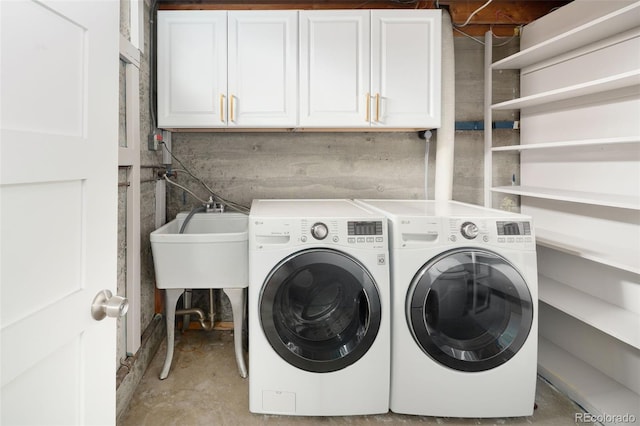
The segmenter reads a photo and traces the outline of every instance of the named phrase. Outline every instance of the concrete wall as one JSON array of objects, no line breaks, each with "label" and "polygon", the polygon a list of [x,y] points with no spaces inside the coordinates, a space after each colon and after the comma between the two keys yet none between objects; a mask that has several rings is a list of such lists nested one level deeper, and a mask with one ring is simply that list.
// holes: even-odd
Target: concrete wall
[{"label": "concrete wall", "polygon": [[[387,198],[424,198],[424,169],[425,141],[417,137],[417,132],[387,133],[174,133],[173,138],[173,152],[192,172],[203,179],[214,191],[231,200],[249,206],[252,199],[263,198],[351,198],[364,197]],[[183,195],[183,190],[171,186],[169,192],[168,217],[173,217],[179,211],[188,210],[199,203],[192,197]],[[181,166],[174,162],[173,166],[178,169],[177,182],[192,189],[202,198],[207,198],[207,191],[179,170]],[[431,163],[433,163],[435,151],[431,150]],[[433,182],[430,182],[429,192],[433,192]]]}]

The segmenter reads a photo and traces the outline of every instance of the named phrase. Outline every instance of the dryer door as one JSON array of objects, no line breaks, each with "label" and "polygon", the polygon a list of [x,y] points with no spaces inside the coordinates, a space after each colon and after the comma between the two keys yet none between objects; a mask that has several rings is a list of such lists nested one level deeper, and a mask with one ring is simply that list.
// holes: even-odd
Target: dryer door
[{"label": "dryer door", "polygon": [[380,296],[374,280],[365,267],[352,257],[342,252],[326,249],[311,249],[296,253],[285,259],[273,269],[263,285],[259,301],[260,322],[267,339],[276,352],[285,360],[298,368],[312,372],[329,372],[342,369],[354,363],[364,355],[374,342],[380,326],[381,316]]},{"label": "dryer door", "polygon": [[444,253],[424,265],[415,276],[408,291],[406,305],[407,321],[415,340],[425,353],[441,364],[456,370],[469,372],[489,370],[506,362],[517,353],[526,340],[532,326],[533,316],[533,306],[531,296],[524,278],[506,259],[490,251],[471,249],[461,249]]}]

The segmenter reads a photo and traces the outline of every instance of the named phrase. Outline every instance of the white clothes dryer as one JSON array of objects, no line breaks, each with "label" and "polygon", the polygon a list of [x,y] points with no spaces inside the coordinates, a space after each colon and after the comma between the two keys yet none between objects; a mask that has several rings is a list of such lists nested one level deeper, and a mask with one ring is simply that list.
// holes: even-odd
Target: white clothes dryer
[{"label": "white clothes dryer", "polygon": [[455,202],[384,200],[357,200],[364,205],[384,213],[389,218],[392,293],[391,384],[390,409],[396,413],[451,417],[511,417],[532,415],[534,407],[537,361],[537,268],[534,232],[531,217]]},{"label": "white clothes dryer", "polygon": [[251,412],[291,415],[311,415],[318,416],[375,414],[388,412],[390,383],[390,301],[387,226],[386,217],[348,200],[254,200],[251,207],[249,233],[249,407]]}]

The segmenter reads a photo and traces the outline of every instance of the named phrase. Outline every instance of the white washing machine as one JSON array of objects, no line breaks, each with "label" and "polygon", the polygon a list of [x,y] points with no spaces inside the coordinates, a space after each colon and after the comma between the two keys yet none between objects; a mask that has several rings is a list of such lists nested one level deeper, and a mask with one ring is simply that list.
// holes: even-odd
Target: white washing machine
[{"label": "white washing machine", "polygon": [[398,413],[450,417],[505,417],[525,416],[533,414],[536,383],[537,353],[537,270],[534,231],[530,217],[456,202],[385,200],[358,200],[365,205],[384,213],[389,218],[392,295],[392,355],[390,409]]},{"label": "white washing machine", "polygon": [[254,200],[251,207],[249,233],[249,377],[250,411],[256,413],[326,416],[386,413],[389,409],[390,371],[390,298],[388,255],[387,222],[383,214],[375,213],[349,200]]}]

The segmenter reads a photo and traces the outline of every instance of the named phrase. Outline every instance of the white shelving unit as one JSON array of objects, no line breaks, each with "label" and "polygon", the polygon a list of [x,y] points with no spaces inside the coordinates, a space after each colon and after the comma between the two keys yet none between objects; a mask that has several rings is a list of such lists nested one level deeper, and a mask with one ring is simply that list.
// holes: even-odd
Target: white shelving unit
[{"label": "white shelving unit", "polygon": [[540,143],[525,145],[504,146],[491,148],[492,152],[522,151],[540,149],[571,148],[591,146],[596,146],[624,144],[640,143],[640,135],[635,136],[610,138],[602,138],[567,141],[557,141],[545,143]]},{"label": "white shelving unit", "polygon": [[640,336],[638,332],[640,325],[640,315],[610,303],[543,275],[538,275],[539,300],[548,304],[611,336],[640,350]]},{"label": "white shelving unit", "polygon": [[640,199],[634,196],[599,193],[564,190],[551,188],[528,186],[501,186],[492,188],[492,191],[517,195],[570,202],[621,208],[627,209],[640,210]]},{"label": "white shelving unit", "polygon": [[640,85],[640,69],[603,78],[558,89],[551,90],[492,105],[492,110],[504,110],[519,109],[541,105],[579,97],[598,94],[604,92],[620,89],[629,88],[633,90],[638,91],[636,86]]},{"label": "white shelving unit", "polygon": [[[635,392],[623,386],[605,374],[596,370],[584,361],[544,338],[540,336],[538,346],[539,372],[549,380],[560,390],[566,394],[572,399],[580,402],[583,407],[594,416],[602,416],[621,413],[635,416],[636,419],[640,418],[638,396]],[[604,422],[607,424],[616,422]]]},{"label": "white shelving unit", "polygon": [[[492,208],[492,194],[510,194],[521,196],[521,212],[532,215],[539,249],[539,271],[540,329],[539,372],[594,415],[631,413],[640,417],[640,361],[640,305],[636,301],[640,292],[640,124],[640,18],[640,0],[621,1],[597,7],[587,0],[577,0],[524,28],[520,52],[491,64],[491,36],[487,36],[485,97],[490,100],[492,71],[518,68],[521,73],[521,93],[519,98],[498,102],[485,102],[485,122],[491,122],[493,111],[520,110],[520,145],[492,147],[491,131],[485,133],[485,204]],[[521,160],[519,185],[493,186],[491,180],[492,155],[519,152]],[[611,358],[625,362],[611,363]],[[603,424],[615,423],[605,418]]]},{"label": "white shelving unit", "polygon": [[565,53],[589,44],[594,43],[638,26],[638,12],[640,8],[640,4],[634,3],[593,20],[521,51],[509,57],[491,64],[494,70],[509,69],[521,69],[531,65]]},{"label": "white shelving unit", "polygon": [[634,273],[640,274],[640,265],[638,265],[638,258],[632,253],[620,247],[605,244],[595,240],[589,240],[585,238],[578,238],[565,234],[538,227],[536,227],[536,244],[598,263]]}]

